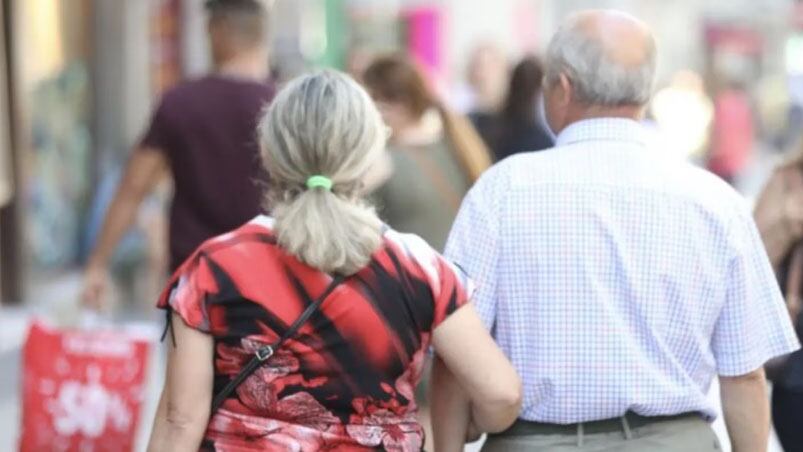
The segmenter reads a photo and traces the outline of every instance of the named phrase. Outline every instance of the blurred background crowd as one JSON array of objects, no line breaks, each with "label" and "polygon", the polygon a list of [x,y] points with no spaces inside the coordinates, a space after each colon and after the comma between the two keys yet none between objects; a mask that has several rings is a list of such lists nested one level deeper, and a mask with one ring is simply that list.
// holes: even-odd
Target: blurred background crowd
[{"label": "blurred background crowd", "polygon": [[[700,1],[552,1],[548,0],[456,1],[277,0],[272,4],[270,58],[273,77],[279,83],[312,67],[328,66],[343,69],[360,79],[376,57],[394,51],[405,51],[420,63],[441,104],[469,117],[497,159],[517,150],[545,148],[551,141],[548,130],[529,130],[526,124],[537,122],[541,67],[540,54],[559,20],[572,10],[589,7],[611,7],[630,11],[651,24],[659,40],[659,76],[649,118],[668,150],[704,164],[751,195],[762,182],[751,176],[770,154],[786,152],[797,143],[803,107],[803,3],[790,0]],[[0,172],[2,303],[22,304],[40,287],[70,275],[86,257],[131,146],[138,140],[159,95],[178,81],[205,73],[210,65],[202,0],[28,0],[3,2],[2,106]],[[164,274],[164,202],[169,186],[152,198],[142,210],[136,227],[116,253],[115,264],[123,298],[132,303],[150,304],[157,283],[146,276]],[[499,124],[523,130],[498,130]]]},{"label": "blurred background crowd", "polygon": [[[418,170],[396,165],[398,172],[377,194],[391,223],[401,230],[417,230],[439,249],[444,243],[454,211],[444,218],[429,193],[414,190],[416,179],[427,178],[444,202],[456,208],[480,164],[485,146],[496,161],[516,152],[549,148],[554,138],[540,117],[539,94],[543,72],[542,51],[559,22],[570,12],[585,8],[616,8],[633,13],[653,27],[659,42],[658,84],[647,116],[657,139],[669,151],[711,169],[749,197],[755,197],[775,163],[798,146],[803,115],[803,0],[494,0],[276,0],[271,2],[269,47],[272,79],[278,84],[313,67],[338,67],[367,85],[395,135],[394,146],[425,147],[436,161],[417,161]],[[81,270],[91,250],[132,145],[139,140],[160,94],[180,81],[206,73],[210,64],[203,0],[2,0],[0,41],[0,358],[12,360],[23,339],[25,320],[35,313],[75,304],[81,288]],[[167,275],[166,216],[171,187],[168,180],[147,200],[112,261],[118,317],[156,322],[153,302]],[[456,147],[460,165],[444,168],[437,148],[445,143]],[[423,71],[425,87],[405,67],[405,60],[386,54],[408,54]],[[4,408],[14,389],[0,395],[0,418],[12,408]],[[441,128],[449,140],[428,139]],[[468,173],[464,178],[449,173],[458,167]]]}]

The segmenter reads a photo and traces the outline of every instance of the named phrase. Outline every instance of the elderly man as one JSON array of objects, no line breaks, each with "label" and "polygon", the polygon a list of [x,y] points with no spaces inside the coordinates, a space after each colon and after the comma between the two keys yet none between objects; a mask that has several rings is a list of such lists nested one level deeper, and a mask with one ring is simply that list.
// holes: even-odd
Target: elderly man
[{"label": "elderly man", "polygon": [[[506,433],[489,437],[485,451],[577,450],[610,451],[718,451],[717,438],[709,426],[717,411],[705,397],[715,376],[719,375],[725,419],[735,451],[765,451],[770,427],[763,364],[771,358],[794,351],[799,347],[748,206],[725,182],[655,148],[647,130],[639,123],[651,93],[655,64],[655,42],[648,27],[629,15],[611,11],[588,11],[572,15],[556,34],[548,48],[545,93],[547,120],[558,137],[555,149],[511,157],[488,171],[466,197],[445,252],[478,281],[475,305],[524,380],[524,405],[518,422]],[[459,430],[444,412],[459,403],[446,383],[449,379],[442,366],[436,366],[433,406],[437,441],[446,448]]]}]

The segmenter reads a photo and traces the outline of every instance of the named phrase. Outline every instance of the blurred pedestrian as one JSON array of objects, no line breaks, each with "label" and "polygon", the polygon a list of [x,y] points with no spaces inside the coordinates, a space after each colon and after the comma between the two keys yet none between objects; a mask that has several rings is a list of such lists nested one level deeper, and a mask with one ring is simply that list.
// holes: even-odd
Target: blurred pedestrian
[{"label": "blurred pedestrian", "polygon": [[495,123],[486,133],[486,142],[490,144],[498,162],[516,153],[528,151],[537,151],[551,148],[554,144],[551,137],[541,124],[538,112],[538,104],[541,94],[541,89],[543,78],[543,67],[539,59],[534,56],[527,56],[519,62],[513,70],[507,95],[505,102],[500,113],[495,119]]},{"label": "blurred pedestrian", "polygon": [[257,161],[258,149],[252,134],[259,113],[274,94],[273,84],[269,80],[269,67],[267,51],[266,9],[259,0],[208,0],[206,6],[209,15],[208,27],[214,70],[207,76],[182,83],[165,93],[154,113],[149,127],[127,163],[124,175],[106,215],[96,246],[88,260],[83,298],[86,306],[103,308],[108,290],[108,263],[117,245],[134,220],[143,200],[167,173],[174,180],[174,194],[170,211],[170,269],[174,270],[204,240],[240,225],[261,212],[261,190],[255,182],[260,176]]},{"label": "blurred pedestrian", "polygon": [[481,42],[472,51],[469,58],[467,77],[470,95],[468,104],[457,111],[465,111],[468,118],[477,130],[481,137],[485,139],[491,131],[504,102],[510,70],[510,64],[504,50],[498,45],[492,42]]},{"label": "blurred pedestrian", "polygon": [[490,152],[469,121],[445,107],[432,91],[418,67],[407,57],[399,55],[380,57],[370,65],[365,74],[364,81],[391,131],[389,147],[394,173],[377,192],[376,197],[382,217],[395,229],[420,235],[437,250],[442,250],[452,223],[463,197],[471,185],[491,163]]},{"label": "blurred pedestrian", "polygon": [[[525,401],[519,420],[507,433],[491,436],[484,449],[488,451],[575,450],[578,445],[597,451],[720,451],[710,424],[718,410],[706,397],[713,379],[719,374],[724,417],[735,451],[765,451],[769,433],[769,411],[763,366],[769,359],[800,348],[752,216],[742,197],[716,177],[658,148],[641,121],[652,90],[656,56],[655,40],[647,25],[627,14],[606,9],[575,13],[561,26],[548,47],[545,94],[548,123],[559,136],[554,151],[515,155],[486,172],[467,196],[447,244],[447,255],[477,278],[478,288],[473,300],[483,320],[523,377]],[[433,419],[448,423],[446,404],[433,400]]]},{"label": "blurred pedestrian", "polygon": [[[776,169],[758,200],[755,211],[756,221],[785,296],[790,316],[796,327],[799,339],[803,337],[803,313],[801,309],[801,297],[803,293],[803,151]],[[803,431],[800,427],[800,421],[803,417],[803,351],[799,351],[772,362],[766,368],[773,381],[772,408],[772,417],[776,432],[785,450],[790,451],[803,450]]]},{"label": "blurred pedestrian", "polygon": [[476,422],[484,429],[501,430],[512,424],[520,407],[520,384],[513,368],[484,329],[470,302],[473,284],[418,237],[388,229],[359,195],[364,179],[385,151],[385,126],[369,95],[349,77],[333,72],[321,72],[294,80],[280,93],[260,124],[263,162],[268,171],[274,218],[261,216],[241,228],[205,243],[176,273],[158,305],[172,312],[173,344],[169,352],[167,377],[150,444],[151,451],[199,450],[235,451],[421,450],[424,438],[412,396],[430,345],[470,396]]},{"label": "blurred pedestrian", "polygon": [[750,162],[754,151],[755,141],[754,119],[749,97],[740,83],[732,82],[714,98],[714,110],[710,153],[708,161],[708,168],[730,184],[736,183]]},{"label": "blurred pedestrian", "polygon": [[466,114],[473,122],[477,119],[480,123],[491,118],[499,112],[504,99],[509,72],[509,63],[505,51],[496,42],[484,40],[477,43],[469,53],[466,68],[466,78],[465,82],[458,83],[451,103],[458,112]]}]

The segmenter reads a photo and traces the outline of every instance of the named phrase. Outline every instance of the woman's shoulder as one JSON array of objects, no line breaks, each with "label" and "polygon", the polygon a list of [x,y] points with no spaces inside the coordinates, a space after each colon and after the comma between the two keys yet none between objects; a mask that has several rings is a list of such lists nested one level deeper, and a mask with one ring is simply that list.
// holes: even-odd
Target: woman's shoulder
[{"label": "woman's shoulder", "polygon": [[383,230],[383,235],[386,245],[401,247],[406,253],[412,256],[418,255],[423,256],[429,256],[438,254],[423,238],[416,234],[400,232],[386,225]]},{"label": "woman's shoulder", "polygon": [[276,245],[276,240],[273,227],[274,223],[273,219],[264,215],[259,215],[236,229],[214,237],[207,240],[199,247],[198,252],[207,256],[234,248],[250,247],[254,246],[263,247],[266,245]]},{"label": "woman's shoulder", "polygon": [[386,249],[390,249],[401,256],[405,261],[413,263],[417,267],[433,275],[437,274],[438,263],[444,258],[422,238],[416,234],[399,232],[387,226],[383,234]]}]

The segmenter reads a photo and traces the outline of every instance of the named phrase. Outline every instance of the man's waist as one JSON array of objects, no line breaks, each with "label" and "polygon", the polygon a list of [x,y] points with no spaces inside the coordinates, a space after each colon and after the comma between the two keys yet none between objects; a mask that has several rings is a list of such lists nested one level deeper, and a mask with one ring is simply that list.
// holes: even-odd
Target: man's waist
[{"label": "man's waist", "polygon": [[691,419],[703,420],[702,414],[697,412],[690,412],[666,416],[644,416],[628,411],[624,416],[607,419],[568,424],[556,424],[531,421],[520,419],[515,422],[512,427],[498,435],[508,436],[551,435],[557,434],[574,435],[581,431],[585,434],[607,433],[620,432],[624,429],[636,429],[652,424]]}]

